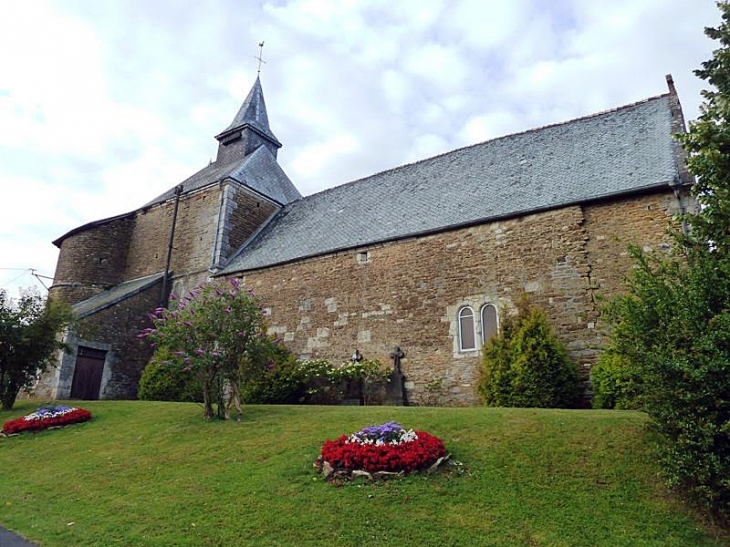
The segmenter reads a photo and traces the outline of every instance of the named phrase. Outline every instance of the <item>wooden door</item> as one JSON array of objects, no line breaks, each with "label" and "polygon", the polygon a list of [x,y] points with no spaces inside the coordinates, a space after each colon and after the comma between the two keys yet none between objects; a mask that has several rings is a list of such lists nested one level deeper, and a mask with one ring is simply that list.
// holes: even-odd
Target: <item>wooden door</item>
[{"label": "wooden door", "polygon": [[70,397],[72,399],[95,400],[99,398],[100,387],[105,359],[106,355],[106,351],[79,346],[78,349]]}]

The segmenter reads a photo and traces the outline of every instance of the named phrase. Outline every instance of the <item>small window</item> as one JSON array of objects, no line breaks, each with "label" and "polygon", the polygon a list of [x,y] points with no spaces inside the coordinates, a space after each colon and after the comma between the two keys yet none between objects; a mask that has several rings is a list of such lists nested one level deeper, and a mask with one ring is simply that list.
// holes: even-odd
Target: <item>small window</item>
[{"label": "small window", "polygon": [[459,338],[460,351],[470,351],[476,349],[476,340],[474,314],[472,308],[467,306],[461,309],[458,314]]},{"label": "small window", "polygon": [[492,304],[485,304],[481,309],[482,342],[485,343],[498,333],[498,319],[496,307]]}]

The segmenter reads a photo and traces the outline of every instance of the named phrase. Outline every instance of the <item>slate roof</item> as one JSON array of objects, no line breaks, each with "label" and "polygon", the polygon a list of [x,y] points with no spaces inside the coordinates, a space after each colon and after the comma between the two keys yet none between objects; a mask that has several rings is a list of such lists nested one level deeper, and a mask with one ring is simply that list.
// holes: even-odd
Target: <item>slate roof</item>
[{"label": "slate roof", "polygon": [[602,113],[495,139],[383,172],[315,194],[289,204],[233,258],[220,274],[256,269],[341,250],[559,207],[678,183],[678,170],[675,158],[676,145],[673,141],[670,95],[664,95]]},{"label": "slate roof", "polygon": [[156,274],[124,282],[115,286],[110,289],[97,294],[88,299],[78,303],[72,306],[74,313],[80,318],[86,317],[118,303],[139,293],[152,286],[164,277],[164,273]]},{"label": "slate roof", "polygon": [[[278,164],[275,157],[266,146],[260,146],[255,151],[241,159],[222,164],[214,162],[183,181],[183,194],[198,189],[227,178],[231,178],[274,200],[283,205],[300,198],[301,195]],[[166,201],[174,196],[175,186],[147,203],[144,207],[148,207]]]},{"label": "slate roof", "polygon": [[256,81],[230,125],[216,137],[218,139],[228,133],[248,125],[266,136],[281,148],[281,144],[273,134],[269,126],[268,118],[262,89],[259,77],[257,76]]}]

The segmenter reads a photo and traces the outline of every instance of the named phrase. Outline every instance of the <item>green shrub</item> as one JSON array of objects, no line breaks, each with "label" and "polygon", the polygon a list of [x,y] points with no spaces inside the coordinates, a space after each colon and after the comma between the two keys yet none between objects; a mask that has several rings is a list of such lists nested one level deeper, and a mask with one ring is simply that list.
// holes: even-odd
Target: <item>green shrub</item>
[{"label": "green shrub", "polygon": [[324,405],[341,404],[346,394],[355,398],[363,397],[365,404],[381,404],[385,400],[387,384],[392,371],[383,368],[378,360],[364,360],[360,362],[346,362],[337,367],[327,360],[322,359],[299,362],[285,347],[274,344],[266,348],[264,344],[260,353],[252,353],[251,359],[245,364],[241,389],[243,399],[246,403],[269,404],[315,404]]},{"label": "green shrub", "polygon": [[286,348],[270,340],[270,343],[262,344],[243,366],[241,389],[242,401],[248,404],[294,404],[302,402],[304,395],[304,383],[299,368],[299,360]]},{"label": "green shrub", "polygon": [[337,369],[329,360],[320,359],[318,360],[310,360],[300,363],[298,371],[305,388],[302,402],[309,404],[339,404],[342,402],[345,390],[345,384],[346,380],[341,377]]},{"label": "green shrub", "polygon": [[482,369],[478,389],[485,404],[491,406],[544,407],[574,407],[578,402],[580,393],[575,365],[571,362],[563,345],[554,335],[545,315],[539,307],[530,305],[525,299],[518,305],[518,315],[504,320],[501,333],[489,340],[483,349]]},{"label": "green shrub", "polygon": [[625,357],[608,348],[602,352],[597,363],[591,368],[592,404],[594,408],[603,409],[642,409],[642,392],[643,384],[636,368]]},{"label": "green shrub", "polygon": [[354,392],[363,401],[365,405],[383,404],[386,397],[386,388],[393,370],[382,367],[381,363],[377,360],[364,359],[361,361],[351,362],[349,361],[341,364],[339,368],[335,369],[333,379],[336,384],[338,380],[347,382],[350,392]]},{"label": "green shrub", "polygon": [[175,365],[167,362],[165,351],[159,350],[148,364],[144,370],[140,380],[137,398],[141,400],[188,402],[202,402],[202,388],[193,374],[183,372]]},{"label": "green shrub", "polygon": [[730,377],[730,257],[717,256],[713,249],[695,250],[681,258],[662,259],[648,256],[639,249],[631,249],[637,264],[630,279],[629,294],[613,301],[606,314],[615,326],[611,342],[618,352],[637,367],[637,372],[643,383],[642,406],[650,417],[653,428],[658,433],[660,461],[669,484],[682,489],[722,518],[730,520]]}]

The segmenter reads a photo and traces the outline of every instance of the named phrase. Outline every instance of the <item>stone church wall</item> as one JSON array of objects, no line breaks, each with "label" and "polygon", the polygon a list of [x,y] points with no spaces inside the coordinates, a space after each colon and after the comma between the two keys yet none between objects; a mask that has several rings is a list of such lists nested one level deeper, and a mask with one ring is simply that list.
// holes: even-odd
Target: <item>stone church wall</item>
[{"label": "stone church wall", "polygon": [[135,221],[133,215],[125,217],[71,235],[62,242],[55,274],[53,295],[73,304],[84,300],[122,281],[128,248]]},{"label": "stone church wall", "polygon": [[66,399],[70,397],[77,351],[79,346],[85,346],[103,350],[108,352],[104,369],[100,397],[104,399],[132,399],[136,397],[140,376],[152,354],[149,343],[145,340],[136,338],[140,331],[152,325],[147,315],[159,305],[161,284],[159,281],[142,292],[112,306],[80,320],[73,334],[67,337],[66,342],[71,346],[71,352],[62,354],[58,367],[43,375],[33,391],[34,397]]},{"label": "stone church wall", "polygon": [[239,249],[278,208],[276,205],[265,199],[255,196],[250,193],[238,188],[234,193],[227,223],[230,227],[226,234],[226,257],[228,258]]},{"label": "stone church wall", "polygon": [[[172,253],[171,270],[176,277],[185,276],[207,270],[211,262],[220,202],[220,190],[217,185],[181,197],[179,207]],[[124,277],[130,279],[146,276],[164,271],[174,210],[174,199],[138,213],[130,245]]]},{"label": "stone church wall", "polygon": [[519,294],[526,292],[546,311],[553,325],[587,378],[590,363],[594,362],[600,342],[597,326],[599,312],[595,302],[596,292],[615,291],[631,264],[625,252],[627,242],[634,237],[640,245],[660,248],[673,198],[669,194],[644,196],[608,203],[584,206],[577,205],[502,221],[305,260],[297,263],[246,273],[244,279],[262,300],[268,315],[269,331],[282,338],[291,349],[304,358],[326,358],[336,362],[347,360],[356,348],[366,356],[390,365],[389,354],[397,344],[407,353],[402,363],[412,402],[424,401],[427,384],[440,381],[443,388],[437,403],[456,405],[477,404],[476,385],[480,358],[480,351],[459,352],[457,316],[460,307],[470,305],[477,314],[484,303],[495,303],[501,314],[510,313]]}]

